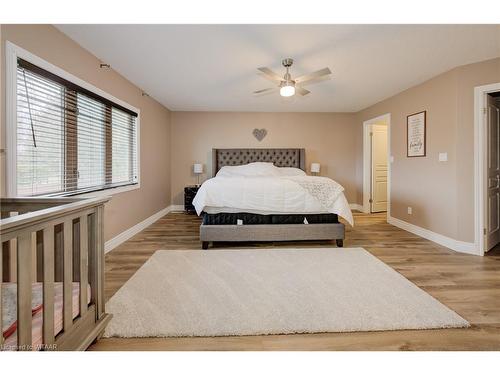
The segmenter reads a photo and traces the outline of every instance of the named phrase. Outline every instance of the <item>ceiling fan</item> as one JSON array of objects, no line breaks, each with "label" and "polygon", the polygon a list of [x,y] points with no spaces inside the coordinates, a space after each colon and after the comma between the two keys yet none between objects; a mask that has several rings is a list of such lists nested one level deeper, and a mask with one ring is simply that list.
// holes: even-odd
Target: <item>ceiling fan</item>
[{"label": "ceiling fan", "polygon": [[323,80],[328,79],[331,73],[330,69],[327,67],[309,74],[303,75],[294,79],[290,75],[289,70],[293,64],[293,59],[287,58],[282,60],[282,65],[286,68],[286,72],[283,77],[280,76],[268,68],[266,67],[257,68],[267,80],[268,79],[277,84],[277,87],[268,88],[254,91],[254,95],[258,95],[270,93],[279,89],[280,95],[284,97],[290,97],[295,95],[296,93],[302,96],[305,96],[311,92],[301,86],[309,84],[316,83]]}]

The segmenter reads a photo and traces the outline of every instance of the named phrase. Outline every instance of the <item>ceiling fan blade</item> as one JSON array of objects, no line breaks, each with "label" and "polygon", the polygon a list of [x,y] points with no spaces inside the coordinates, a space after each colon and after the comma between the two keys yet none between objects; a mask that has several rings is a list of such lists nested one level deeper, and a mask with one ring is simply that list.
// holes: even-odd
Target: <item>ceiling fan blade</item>
[{"label": "ceiling fan blade", "polygon": [[302,87],[298,86],[295,87],[296,91],[299,95],[304,96],[310,93],[310,91]]},{"label": "ceiling fan blade", "polygon": [[331,75],[325,75],[327,76],[316,77],[304,82],[300,82],[296,83],[296,86],[307,86],[325,81],[331,80]]},{"label": "ceiling fan blade", "polygon": [[264,77],[274,82],[280,82],[284,79],[283,78],[268,68],[266,67],[259,67],[258,70],[262,73]]},{"label": "ceiling fan blade", "polygon": [[279,89],[276,87],[274,88],[269,88],[258,90],[253,92],[254,95],[262,95],[270,93],[275,91]]},{"label": "ceiling fan blade", "polygon": [[331,72],[329,68],[323,68],[323,69],[295,78],[295,82],[298,83],[302,84],[306,82],[314,79],[317,78],[331,74]]}]

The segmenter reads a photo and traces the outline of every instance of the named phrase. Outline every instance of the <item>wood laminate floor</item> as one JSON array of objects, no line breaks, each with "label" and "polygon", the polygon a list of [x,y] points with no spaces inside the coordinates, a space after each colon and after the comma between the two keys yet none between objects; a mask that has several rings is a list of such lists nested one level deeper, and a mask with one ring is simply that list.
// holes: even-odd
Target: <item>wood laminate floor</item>
[{"label": "wood laminate floor", "polygon": [[[364,248],[469,321],[473,327],[465,329],[453,329],[370,332],[252,336],[201,338],[123,338],[100,339],[90,350],[500,350],[500,251],[494,251],[483,257],[461,254],[450,250],[386,223],[385,214],[367,214],[355,213],[355,227],[347,229],[345,247],[364,247]],[[182,213],[170,213],[106,255],[106,299],[110,298],[141,266],[157,249],[200,249],[198,234],[200,220],[195,216]],[[314,246],[318,247],[335,246],[329,241],[255,244],[244,244],[245,247],[295,247]]]}]

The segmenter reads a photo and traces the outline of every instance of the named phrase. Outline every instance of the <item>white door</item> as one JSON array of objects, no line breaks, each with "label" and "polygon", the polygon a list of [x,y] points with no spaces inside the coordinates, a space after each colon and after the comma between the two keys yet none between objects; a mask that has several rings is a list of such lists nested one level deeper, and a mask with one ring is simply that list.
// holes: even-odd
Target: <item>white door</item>
[{"label": "white door", "polygon": [[487,153],[488,157],[487,190],[487,226],[486,230],[487,240],[487,244],[486,249],[489,250],[500,242],[500,144],[499,111],[499,104],[496,103],[494,98],[488,95],[487,108],[486,112],[488,147]]},{"label": "white door", "polygon": [[371,125],[371,158],[372,162],[371,203],[371,212],[382,212],[387,211],[387,184],[388,168],[387,161],[388,157],[387,140],[387,125]]}]

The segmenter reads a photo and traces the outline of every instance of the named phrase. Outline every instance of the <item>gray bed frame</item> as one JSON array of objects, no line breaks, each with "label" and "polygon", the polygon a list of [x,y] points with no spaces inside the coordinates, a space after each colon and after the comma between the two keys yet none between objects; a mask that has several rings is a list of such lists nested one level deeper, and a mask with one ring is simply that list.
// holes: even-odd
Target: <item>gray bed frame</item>
[{"label": "gray bed frame", "polygon": [[[203,249],[208,249],[210,242],[289,241],[312,240],[336,240],[337,247],[342,247],[345,236],[345,226],[341,223],[330,223],[326,224],[267,224],[245,225],[200,225],[200,238]],[[234,148],[230,149],[212,149],[212,173],[213,177],[223,166],[230,166],[243,165],[254,162],[272,162],[279,167],[292,167],[299,168],[305,171],[305,149],[297,148]]]}]

